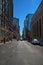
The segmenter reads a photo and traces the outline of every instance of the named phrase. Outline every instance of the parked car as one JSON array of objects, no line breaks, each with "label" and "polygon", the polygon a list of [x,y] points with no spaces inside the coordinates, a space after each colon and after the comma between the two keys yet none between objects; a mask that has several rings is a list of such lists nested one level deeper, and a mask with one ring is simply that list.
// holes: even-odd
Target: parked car
[{"label": "parked car", "polygon": [[36,45],[34,44],[40,44],[40,41],[37,39],[33,39],[32,42],[32,44]]}]

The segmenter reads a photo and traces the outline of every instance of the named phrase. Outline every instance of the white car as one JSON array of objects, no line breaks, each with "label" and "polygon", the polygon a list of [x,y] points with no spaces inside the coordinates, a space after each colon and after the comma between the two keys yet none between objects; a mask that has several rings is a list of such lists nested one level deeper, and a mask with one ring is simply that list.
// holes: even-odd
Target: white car
[{"label": "white car", "polygon": [[40,44],[40,41],[37,39],[33,39],[32,42],[32,44]]}]

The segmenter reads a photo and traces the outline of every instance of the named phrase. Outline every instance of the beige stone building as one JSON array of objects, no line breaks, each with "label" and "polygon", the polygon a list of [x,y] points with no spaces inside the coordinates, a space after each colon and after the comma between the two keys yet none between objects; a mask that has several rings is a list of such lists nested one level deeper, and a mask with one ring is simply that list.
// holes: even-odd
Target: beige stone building
[{"label": "beige stone building", "polygon": [[6,40],[10,40],[12,37],[12,30],[13,32],[12,28],[12,24],[13,12],[13,0],[0,0],[0,42],[5,42]]}]

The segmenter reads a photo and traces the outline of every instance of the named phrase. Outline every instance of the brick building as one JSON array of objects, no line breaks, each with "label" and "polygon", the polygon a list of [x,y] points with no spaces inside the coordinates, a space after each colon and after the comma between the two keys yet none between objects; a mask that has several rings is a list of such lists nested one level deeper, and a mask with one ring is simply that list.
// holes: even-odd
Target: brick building
[{"label": "brick building", "polygon": [[31,35],[32,39],[35,38],[42,40],[43,40],[43,0],[42,1],[39,6],[34,15],[33,16],[31,24]]}]

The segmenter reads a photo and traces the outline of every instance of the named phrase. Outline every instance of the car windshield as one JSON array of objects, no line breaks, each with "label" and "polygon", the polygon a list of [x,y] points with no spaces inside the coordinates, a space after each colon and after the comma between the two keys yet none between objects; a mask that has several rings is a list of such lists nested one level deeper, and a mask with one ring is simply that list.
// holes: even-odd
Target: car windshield
[{"label": "car windshield", "polygon": [[34,41],[39,41],[36,39],[34,39]]}]

